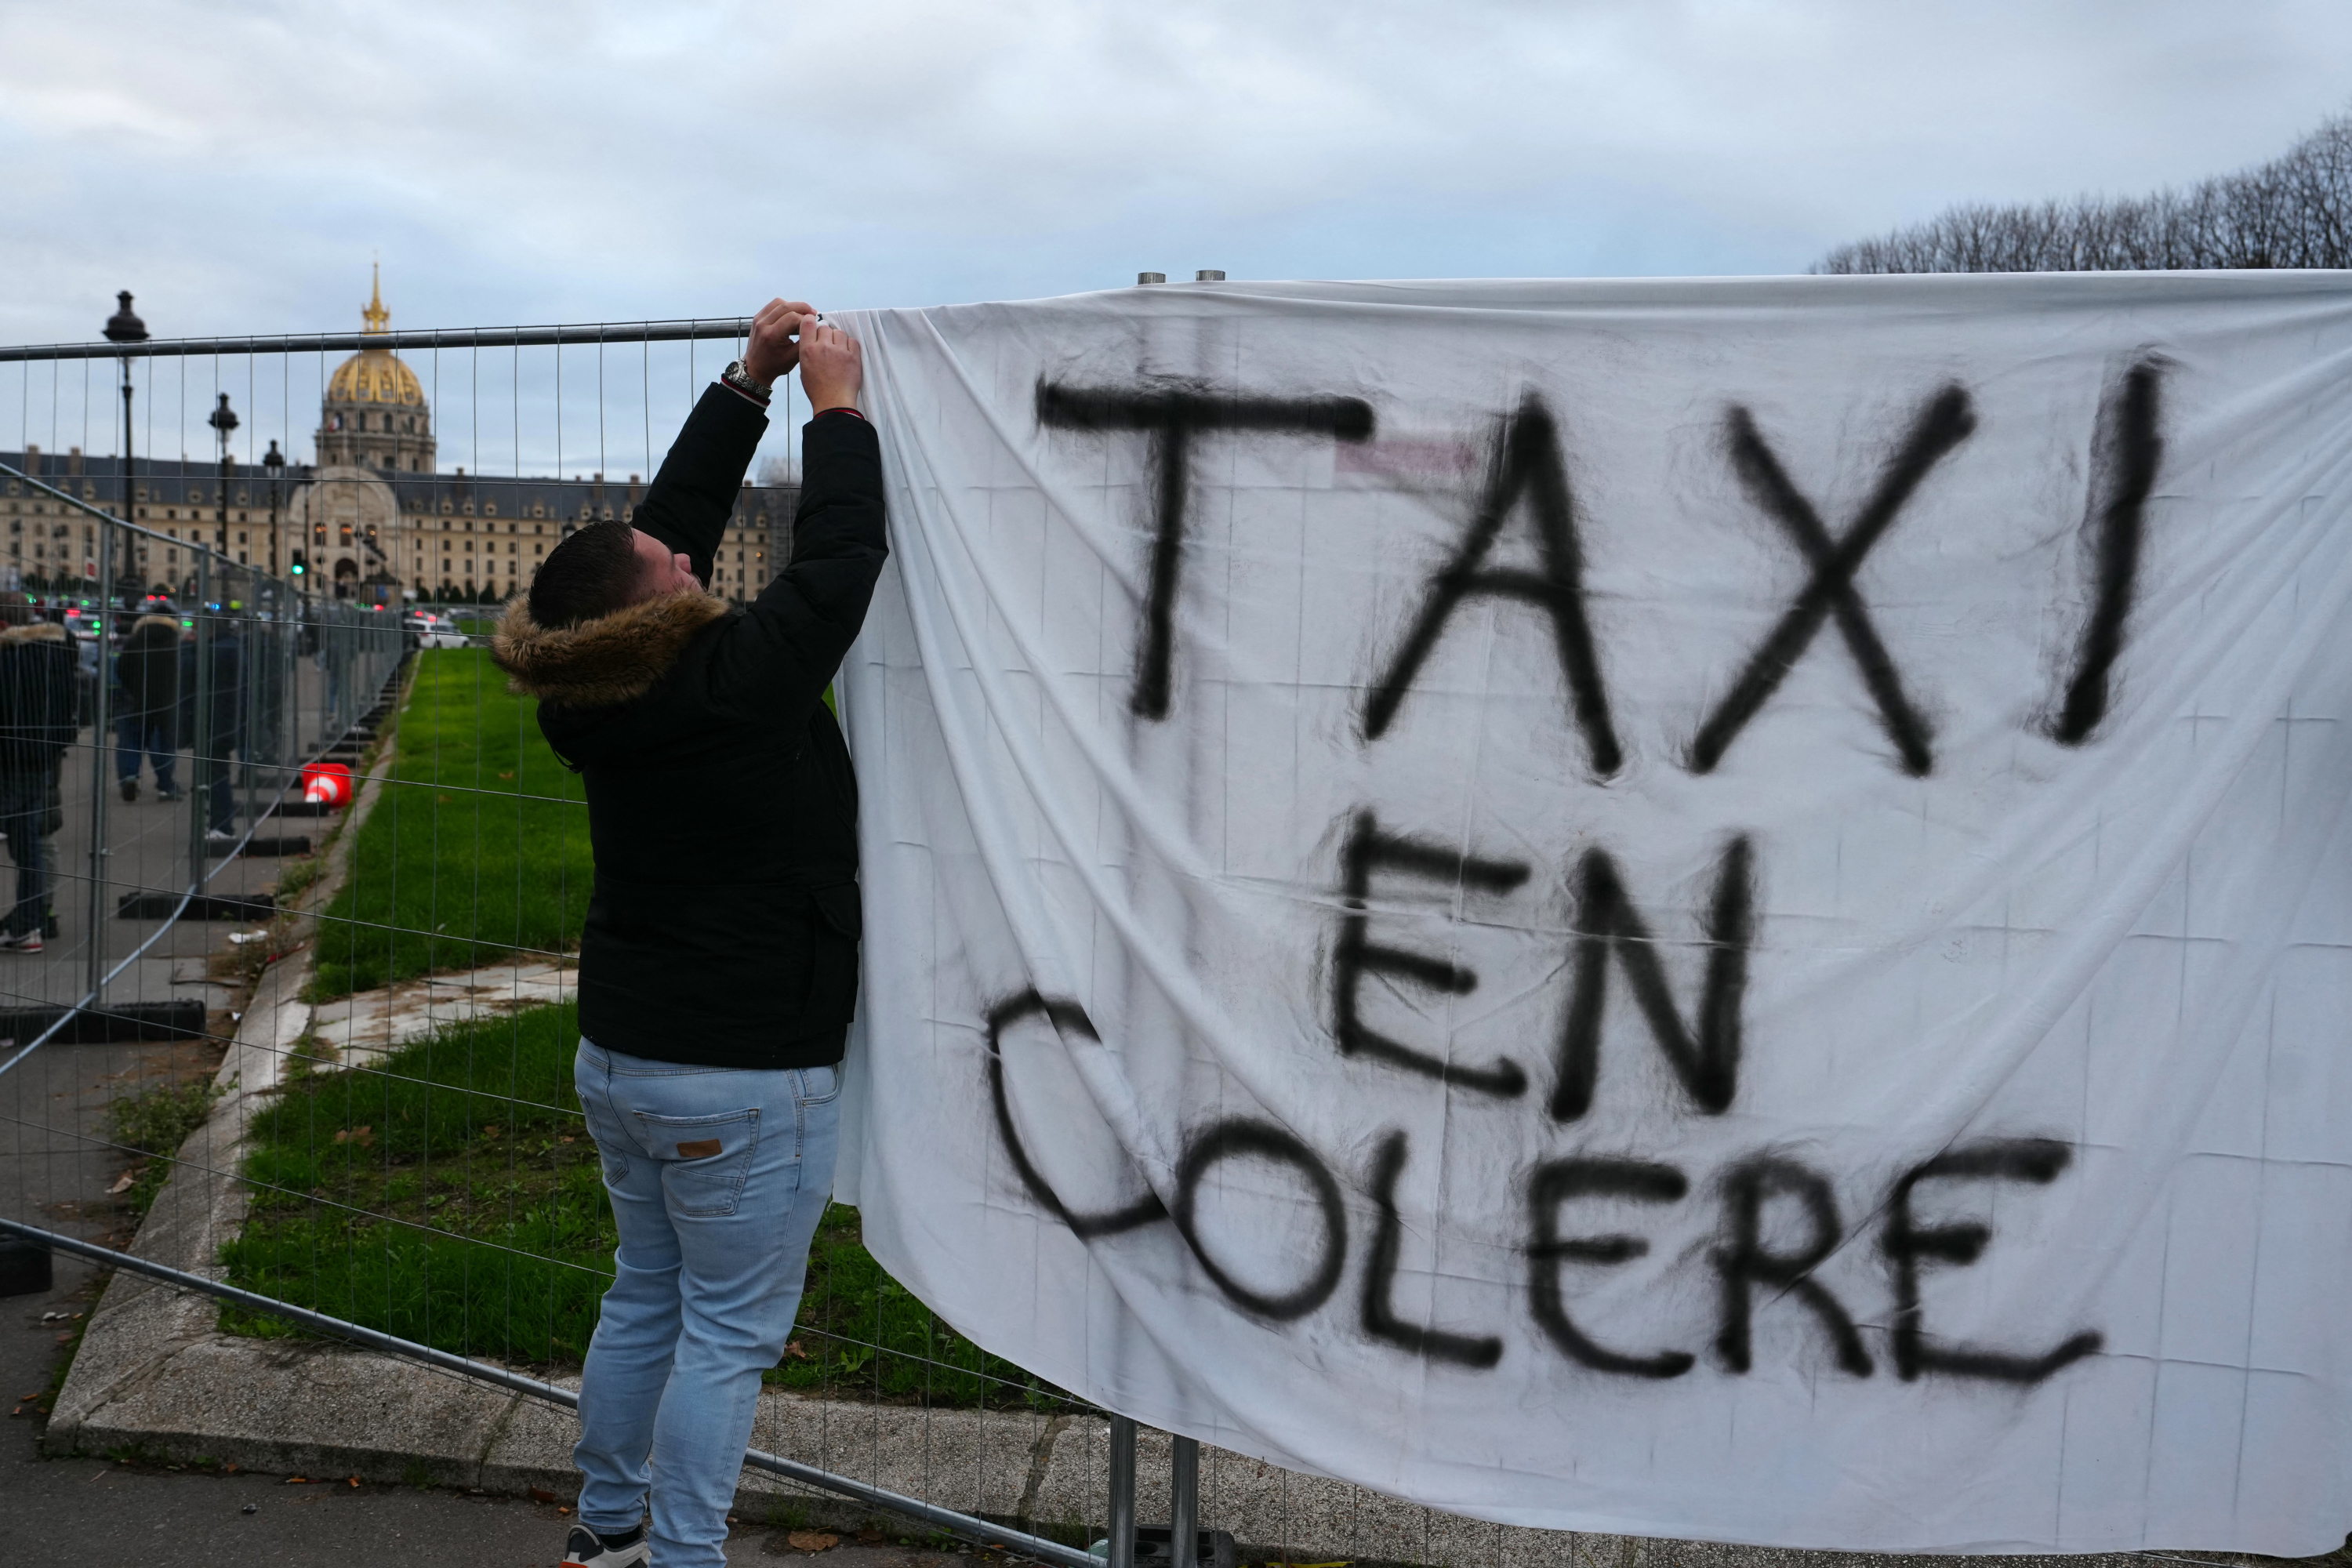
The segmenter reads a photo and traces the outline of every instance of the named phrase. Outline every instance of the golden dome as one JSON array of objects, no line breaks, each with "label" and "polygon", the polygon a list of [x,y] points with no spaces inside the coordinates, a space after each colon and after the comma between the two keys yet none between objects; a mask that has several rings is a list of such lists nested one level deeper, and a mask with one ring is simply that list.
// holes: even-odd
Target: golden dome
[{"label": "golden dome", "polygon": [[[363,349],[339,366],[330,380],[326,399],[330,403],[373,403],[422,405],[425,399],[420,382],[407,365],[387,349]],[[368,306],[363,309],[363,336],[383,333],[388,330],[389,313],[381,301],[380,271]]]}]

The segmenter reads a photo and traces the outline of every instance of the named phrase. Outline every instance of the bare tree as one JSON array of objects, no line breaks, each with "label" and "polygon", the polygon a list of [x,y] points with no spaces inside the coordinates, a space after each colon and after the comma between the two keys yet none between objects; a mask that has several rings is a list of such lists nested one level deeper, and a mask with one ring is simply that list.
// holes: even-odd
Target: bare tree
[{"label": "bare tree", "polygon": [[2282,157],[2262,165],[2140,198],[2092,197],[2007,205],[1962,204],[1922,224],[1840,247],[1811,268],[1825,274],[2011,271],[2149,270],[2196,268],[2339,268],[2352,266],[2352,115],[2331,118]]}]

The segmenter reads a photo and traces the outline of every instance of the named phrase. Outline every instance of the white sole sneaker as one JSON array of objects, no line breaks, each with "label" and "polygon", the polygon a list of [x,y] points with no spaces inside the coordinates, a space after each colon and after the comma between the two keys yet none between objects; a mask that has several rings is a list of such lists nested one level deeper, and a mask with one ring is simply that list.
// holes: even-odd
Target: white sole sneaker
[{"label": "white sole sneaker", "polygon": [[585,1525],[575,1523],[571,1527],[562,1564],[563,1568],[644,1568],[649,1558],[649,1544],[646,1529],[642,1523],[625,1536],[605,1540]]}]

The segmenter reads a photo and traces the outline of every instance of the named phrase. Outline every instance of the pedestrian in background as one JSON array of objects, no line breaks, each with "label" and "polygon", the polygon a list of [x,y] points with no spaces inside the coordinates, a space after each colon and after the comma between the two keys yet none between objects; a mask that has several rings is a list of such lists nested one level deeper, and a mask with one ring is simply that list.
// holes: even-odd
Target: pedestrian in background
[{"label": "pedestrian in background", "polygon": [[175,783],[182,626],[176,615],[149,614],[135,622],[116,661],[116,684],[121,705],[117,715],[117,769],[121,799],[135,802],[142,752],[151,763],[159,798],[167,802],[182,798]]},{"label": "pedestrian in background", "polygon": [[78,659],[63,626],[37,619],[28,597],[14,591],[0,594],[0,828],[17,870],[16,900],[0,924],[0,951],[40,952],[48,891],[47,827],[52,785],[64,752],[80,733],[76,716]]},{"label": "pedestrian in background", "polygon": [[[215,613],[205,636],[189,638],[181,645],[179,705],[182,726],[193,744],[192,764],[205,793],[206,841],[218,844],[234,838],[236,805],[230,768],[230,757],[243,742],[243,681],[245,667],[241,616]],[[206,648],[199,669],[199,647]]]}]

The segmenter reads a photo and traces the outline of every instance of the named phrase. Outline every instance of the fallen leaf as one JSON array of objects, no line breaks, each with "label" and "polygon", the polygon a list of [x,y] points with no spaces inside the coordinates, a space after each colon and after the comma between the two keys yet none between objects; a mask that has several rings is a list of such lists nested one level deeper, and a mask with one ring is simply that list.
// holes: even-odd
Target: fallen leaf
[{"label": "fallen leaf", "polygon": [[372,1147],[374,1141],[372,1125],[362,1125],[356,1127],[336,1131],[332,1141],[337,1143],[355,1143],[364,1147]]},{"label": "fallen leaf", "polygon": [[73,1337],[70,1331],[59,1332],[56,1337],[55,1342],[61,1345],[68,1344],[71,1342]]},{"label": "fallen leaf", "polygon": [[487,1138],[495,1138],[500,1135],[500,1128],[495,1124],[485,1124],[482,1129],[483,1135]]},{"label": "fallen leaf", "polygon": [[534,1485],[529,1488],[530,1496],[535,1500],[541,1503],[551,1504],[557,1502],[557,1496],[552,1490]]},{"label": "fallen leaf", "polygon": [[886,1539],[885,1533],[879,1529],[861,1529],[857,1538],[860,1545],[869,1547],[882,1544]]},{"label": "fallen leaf", "polygon": [[118,1195],[129,1190],[135,1181],[138,1173],[136,1169],[128,1169],[123,1172],[108,1190],[109,1195]]},{"label": "fallen leaf", "polygon": [[839,1544],[841,1537],[833,1533],[809,1530],[801,1530],[789,1532],[786,1538],[789,1544],[794,1549],[814,1553],[832,1549]]},{"label": "fallen leaf", "polygon": [[515,776],[514,771],[500,771],[498,775],[500,779],[510,780]]},{"label": "fallen leaf", "polygon": [[800,1340],[791,1340],[787,1344],[784,1351],[785,1358],[803,1361],[812,1359],[810,1353]]}]

